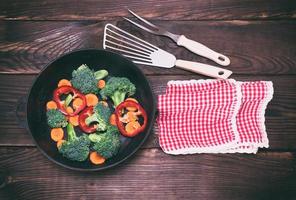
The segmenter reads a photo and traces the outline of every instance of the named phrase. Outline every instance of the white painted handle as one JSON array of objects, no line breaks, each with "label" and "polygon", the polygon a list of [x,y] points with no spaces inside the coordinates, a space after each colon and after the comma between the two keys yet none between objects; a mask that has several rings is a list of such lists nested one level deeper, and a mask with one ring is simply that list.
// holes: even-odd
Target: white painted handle
[{"label": "white painted handle", "polygon": [[232,74],[232,71],[217,67],[201,63],[188,61],[182,60],[176,60],[175,65],[179,68],[190,71],[200,74],[215,78],[226,79]]},{"label": "white painted handle", "polygon": [[230,59],[226,56],[222,54],[218,53],[214,51],[202,44],[195,41],[191,40],[187,38],[183,35],[181,35],[177,42],[178,45],[186,48],[194,53],[212,60],[221,65],[226,66],[230,64]]}]

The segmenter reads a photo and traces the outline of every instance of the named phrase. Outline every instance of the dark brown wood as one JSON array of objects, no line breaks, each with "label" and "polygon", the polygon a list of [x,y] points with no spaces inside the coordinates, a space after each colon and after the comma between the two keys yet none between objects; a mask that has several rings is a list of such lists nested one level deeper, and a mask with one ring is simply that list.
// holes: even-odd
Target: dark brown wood
[{"label": "dark brown wood", "polygon": [[[173,32],[183,34],[190,38],[205,44],[214,49],[229,56],[231,60],[231,64],[228,68],[232,70],[237,74],[250,74],[254,75],[267,74],[296,74],[296,63],[295,59],[296,51],[296,21],[235,21],[209,21],[203,22],[191,21],[173,21],[169,23],[162,21],[156,21],[154,22]],[[2,30],[0,28],[0,35],[3,40],[0,44],[0,73],[37,73],[51,60],[66,52],[81,48],[102,48],[103,28],[107,21],[101,22],[91,22],[87,21],[73,22],[47,22],[41,21],[31,22],[18,22],[4,21]],[[156,36],[139,30],[133,27],[127,22],[119,21],[116,23],[121,27],[142,38],[170,52],[175,54],[177,58],[201,62],[215,65],[215,63],[192,53],[182,48],[176,46],[170,39]],[[191,73],[176,68],[168,69],[148,67],[141,66],[141,69],[147,74],[169,74],[174,75],[179,74],[190,75]]]},{"label": "dark brown wood", "polygon": [[0,169],[5,170],[8,181],[6,186],[0,190],[0,195],[5,195],[15,199],[55,199],[59,198],[68,199],[247,199],[296,199],[296,189],[295,154],[290,152],[274,153],[259,153],[255,155],[244,155],[240,154],[230,155],[213,155],[207,154],[199,155],[173,156],[167,155],[158,149],[139,150],[134,157],[117,168],[102,172],[86,173],[71,171],[58,166],[48,160],[35,148],[6,148],[0,147]]},{"label": "dark brown wood", "polygon": [[[294,76],[281,76],[280,78],[277,76],[238,76],[234,75],[233,78],[240,80],[270,80],[274,82],[275,93],[274,98],[268,107],[266,114],[266,124],[271,146],[270,149],[277,150],[282,150],[295,149],[295,145],[296,135],[294,134],[296,129],[296,80]],[[36,75],[0,75],[0,110],[2,111],[0,114],[0,131],[1,135],[0,140],[0,145],[4,146],[27,145],[31,146],[33,145],[32,141],[24,127],[25,113],[25,100],[24,96],[26,95],[29,88]],[[156,96],[164,92],[167,81],[172,80],[197,79],[202,78],[201,76],[188,76],[180,75],[178,76],[150,76],[148,77]],[[152,134],[152,135],[146,143],[145,148],[158,147],[157,137]],[[155,123],[155,133],[158,133],[157,125]]]},{"label": "dark brown wood", "polygon": [[295,10],[296,6],[294,0],[285,0],[281,1],[271,0],[256,1],[248,0],[241,1],[229,0],[220,1],[200,0],[192,0],[184,1],[172,0],[168,1],[164,0],[150,0],[146,1],[128,0],[121,0],[107,1],[109,0],[93,1],[89,0],[85,1],[74,1],[68,0],[60,1],[56,0],[52,1],[37,1],[37,0],[26,2],[19,0],[13,0],[2,3],[0,10],[1,17],[8,20],[94,20],[108,20],[124,16],[128,16],[127,8],[131,9],[143,16],[150,19],[172,20],[193,20],[226,19],[272,19],[295,18]]}]

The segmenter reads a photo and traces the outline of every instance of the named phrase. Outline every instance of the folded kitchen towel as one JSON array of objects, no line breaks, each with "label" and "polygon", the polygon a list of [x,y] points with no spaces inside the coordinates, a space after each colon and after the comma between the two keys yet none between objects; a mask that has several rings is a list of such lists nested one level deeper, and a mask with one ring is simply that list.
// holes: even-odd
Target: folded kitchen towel
[{"label": "folded kitchen towel", "polygon": [[255,82],[237,82],[232,79],[227,80],[201,80],[179,81],[169,81],[165,94],[158,96],[158,104],[159,116],[157,120],[160,132],[159,135],[159,143],[164,152],[171,154],[206,153],[232,153],[236,152],[247,153],[256,153],[259,147],[268,147],[268,141],[264,123],[264,117],[265,109],[273,94],[272,82],[261,81]]}]

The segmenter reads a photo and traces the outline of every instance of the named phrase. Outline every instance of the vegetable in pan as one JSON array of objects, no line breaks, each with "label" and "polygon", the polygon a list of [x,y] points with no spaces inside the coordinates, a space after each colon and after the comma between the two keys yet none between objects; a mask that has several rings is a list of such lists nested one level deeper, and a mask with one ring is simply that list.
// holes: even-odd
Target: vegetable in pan
[{"label": "vegetable in pan", "polygon": [[96,72],[94,72],[86,65],[84,64],[82,65],[72,72],[72,78],[71,82],[73,86],[74,87],[81,91],[83,94],[94,93],[94,94],[98,93],[99,90],[97,86],[98,82],[98,81],[102,79],[108,75],[108,72],[105,70],[100,70]]},{"label": "vegetable in pan", "polygon": [[48,125],[52,128],[55,128],[66,127],[68,123],[66,118],[62,113],[60,110],[55,109],[52,109],[48,110],[46,114],[47,116],[47,121]]},{"label": "vegetable in pan", "polygon": [[100,92],[101,95],[103,99],[111,98],[114,104],[114,108],[115,107],[125,100],[126,96],[128,97],[134,95],[136,91],[136,87],[135,86],[128,78],[124,77],[111,77],[107,82],[105,86]]},{"label": "vegetable in pan", "polygon": [[112,157],[117,154],[121,144],[120,141],[120,134],[115,126],[110,126],[105,133],[97,134],[98,133],[90,134],[89,137],[92,142],[94,142],[92,148],[94,150],[100,155],[107,159]]},{"label": "vegetable in pan", "polygon": [[68,139],[64,142],[62,144],[59,149],[59,152],[62,153],[63,156],[71,160],[76,161],[84,161],[88,158],[89,152],[90,141],[87,135],[85,134],[84,134],[81,136],[77,136],[73,126],[72,124],[68,124],[67,127]]},{"label": "vegetable in pan", "polygon": [[100,70],[95,72],[86,65],[82,65],[72,72],[72,80],[62,79],[58,82],[57,87],[53,93],[53,100],[48,101],[46,105],[47,124],[51,127],[50,138],[55,142],[59,152],[67,159],[80,162],[88,160],[95,165],[103,164],[107,160],[118,154],[121,144],[120,137],[133,137],[140,133],[145,129],[147,122],[147,116],[145,111],[141,106],[136,99],[131,96],[137,91],[135,86],[127,77],[107,77],[109,73],[105,70]]}]

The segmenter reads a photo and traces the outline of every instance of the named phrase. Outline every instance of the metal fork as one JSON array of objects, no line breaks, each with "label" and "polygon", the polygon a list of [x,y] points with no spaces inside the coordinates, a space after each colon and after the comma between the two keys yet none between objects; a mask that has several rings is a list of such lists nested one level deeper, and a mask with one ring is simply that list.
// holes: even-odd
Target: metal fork
[{"label": "metal fork", "polygon": [[160,27],[155,25],[141,17],[132,11],[128,9],[129,12],[141,21],[145,23],[145,24],[149,26],[149,28],[148,28],[133,21],[128,18],[124,17],[123,18],[134,25],[144,30],[153,34],[164,36],[171,38],[174,42],[176,42],[178,46],[182,46],[194,53],[212,60],[221,65],[226,66],[230,64],[230,59],[226,56],[222,54],[216,52],[202,44],[195,41],[187,38],[183,35],[180,35],[174,34]]}]

